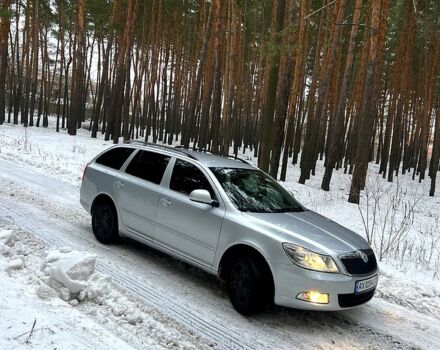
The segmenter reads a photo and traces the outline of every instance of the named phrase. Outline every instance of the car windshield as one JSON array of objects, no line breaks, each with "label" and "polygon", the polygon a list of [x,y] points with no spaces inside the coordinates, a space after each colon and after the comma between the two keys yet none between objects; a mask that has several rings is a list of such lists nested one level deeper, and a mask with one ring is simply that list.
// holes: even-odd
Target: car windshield
[{"label": "car windshield", "polygon": [[299,212],[304,211],[303,207],[295,200],[291,194],[280,185],[272,178],[261,171],[256,169],[230,168],[221,168],[217,167],[210,169],[216,177],[232,202],[241,211],[247,212],[270,213]]}]

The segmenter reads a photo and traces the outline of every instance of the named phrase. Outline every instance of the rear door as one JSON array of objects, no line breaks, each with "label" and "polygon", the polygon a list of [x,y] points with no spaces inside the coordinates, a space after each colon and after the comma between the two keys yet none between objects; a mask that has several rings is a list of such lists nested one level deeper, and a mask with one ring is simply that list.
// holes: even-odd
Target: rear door
[{"label": "rear door", "polygon": [[219,195],[203,170],[194,164],[180,159],[176,159],[168,186],[165,183],[163,191],[160,196],[156,221],[156,228],[155,241],[185,256],[190,259],[209,267],[213,263],[225,210],[224,204],[220,200],[220,206],[216,207],[206,204],[193,202],[189,198],[189,194],[196,189],[205,189],[209,191],[213,199],[219,199]]},{"label": "rear door", "polygon": [[117,193],[118,191],[117,199],[124,227],[131,233],[147,239],[153,240],[154,235],[155,218],[156,216],[159,197],[162,188],[161,185],[164,173],[170,160],[169,156],[145,150],[139,150],[136,154],[126,168],[123,178],[116,183]]}]

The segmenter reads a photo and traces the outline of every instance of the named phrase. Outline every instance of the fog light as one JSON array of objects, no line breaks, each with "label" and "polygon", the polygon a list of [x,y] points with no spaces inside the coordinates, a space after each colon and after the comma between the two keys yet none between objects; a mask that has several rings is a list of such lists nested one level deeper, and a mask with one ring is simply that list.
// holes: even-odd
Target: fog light
[{"label": "fog light", "polygon": [[307,291],[309,292],[304,292],[300,293],[297,295],[297,299],[313,303],[322,304],[328,304],[329,302],[329,295],[325,293],[321,293],[317,291]]}]

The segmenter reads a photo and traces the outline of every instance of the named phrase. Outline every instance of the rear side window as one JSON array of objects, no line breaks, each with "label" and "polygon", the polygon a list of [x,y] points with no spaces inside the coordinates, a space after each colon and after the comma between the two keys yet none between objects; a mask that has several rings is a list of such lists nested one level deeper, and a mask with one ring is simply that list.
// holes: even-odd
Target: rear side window
[{"label": "rear side window", "polygon": [[134,149],[130,148],[120,147],[116,147],[118,148],[113,148],[108,151],[97,158],[96,163],[118,170],[119,170],[132,153],[133,153]]},{"label": "rear side window", "polygon": [[164,173],[170,159],[171,157],[160,154],[152,152],[144,151],[140,150],[133,159],[130,163],[126,170],[126,173],[140,178],[156,184],[160,184]]},{"label": "rear side window", "polygon": [[216,198],[214,192],[208,180],[204,174],[194,165],[188,162],[178,159],[174,165],[173,172],[170,183],[170,189],[188,195],[194,190],[199,189],[204,189],[209,191],[212,198]]}]

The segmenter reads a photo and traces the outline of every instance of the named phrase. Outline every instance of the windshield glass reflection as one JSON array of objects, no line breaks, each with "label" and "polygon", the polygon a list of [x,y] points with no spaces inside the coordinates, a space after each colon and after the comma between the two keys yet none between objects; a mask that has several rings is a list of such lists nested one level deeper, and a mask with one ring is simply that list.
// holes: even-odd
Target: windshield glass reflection
[{"label": "windshield glass reflection", "polygon": [[262,171],[254,169],[226,168],[210,168],[235,206],[241,211],[246,212],[271,213],[298,212],[304,211],[303,207],[293,198],[293,196],[274,180]]}]

